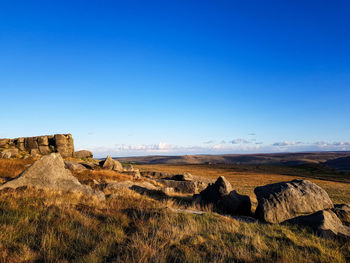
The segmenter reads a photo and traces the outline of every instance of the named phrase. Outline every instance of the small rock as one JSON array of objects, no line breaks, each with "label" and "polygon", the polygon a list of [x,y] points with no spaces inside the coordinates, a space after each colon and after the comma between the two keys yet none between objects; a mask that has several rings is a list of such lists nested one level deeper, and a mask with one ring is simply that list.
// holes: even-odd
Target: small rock
[{"label": "small rock", "polygon": [[342,238],[350,238],[350,227],[345,227],[335,213],[330,210],[322,210],[310,215],[302,216],[287,220],[285,223],[296,224],[303,226],[307,226],[312,228],[316,233],[322,237],[327,238],[341,237]]},{"label": "small rock", "polygon": [[4,151],[0,153],[0,158],[5,159],[10,159],[12,155],[11,152],[5,151]]},{"label": "small rock", "polygon": [[170,178],[169,179],[177,181],[193,181],[193,176],[189,173],[185,173],[183,174],[179,174],[175,175]]},{"label": "small rock", "polygon": [[67,161],[63,162],[65,163],[65,168],[75,172],[78,171],[82,171],[87,170],[87,168],[81,164],[79,163]]},{"label": "small rock", "polygon": [[74,153],[74,157],[77,158],[93,158],[93,153],[91,151],[85,150],[79,150],[81,151],[77,151]]},{"label": "small rock", "polygon": [[112,156],[107,156],[107,158],[103,161],[101,163],[102,168],[108,170],[123,171],[123,169],[122,164],[118,161],[115,160],[110,157]]},{"label": "small rock", "polygon": [[348,204],[336,204],[332,210],[342,222],[345,226],[346,225],[350,226],[350,205]]}]

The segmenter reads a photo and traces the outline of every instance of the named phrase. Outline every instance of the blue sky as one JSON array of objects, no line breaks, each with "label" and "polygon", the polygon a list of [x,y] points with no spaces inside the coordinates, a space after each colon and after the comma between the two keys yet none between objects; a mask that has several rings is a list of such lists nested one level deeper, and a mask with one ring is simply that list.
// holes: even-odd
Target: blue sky
[{"label": "blue sky", "polygon": [[32,1],[0,0],[0,58],[1,120],[0,137],[31,136],[56,133],[72,133],[75,139],[76,149],[92,149],[97,157],[111,154],[117,156],[155,154],[238,153],[320,150],[350,150],[350,1],[233,1],[64,1]]}]

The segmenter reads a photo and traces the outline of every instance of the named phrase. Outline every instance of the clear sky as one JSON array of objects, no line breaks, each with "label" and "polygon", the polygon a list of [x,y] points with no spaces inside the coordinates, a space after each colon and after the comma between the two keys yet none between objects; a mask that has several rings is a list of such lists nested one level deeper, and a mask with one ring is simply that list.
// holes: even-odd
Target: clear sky
[{"label": "clear sky", "polygon": [[116,156],[156,154],[234,153],[322,150],[350,150],[350,0],[288,1],[235,0],[225,1],[163,1],[116,1],[73,1],[34,1],[0,0],[0,118],[0,137],[31,136],[58,133],[73,133],[77,149],[91,149],[97,157],[109,154]]}]

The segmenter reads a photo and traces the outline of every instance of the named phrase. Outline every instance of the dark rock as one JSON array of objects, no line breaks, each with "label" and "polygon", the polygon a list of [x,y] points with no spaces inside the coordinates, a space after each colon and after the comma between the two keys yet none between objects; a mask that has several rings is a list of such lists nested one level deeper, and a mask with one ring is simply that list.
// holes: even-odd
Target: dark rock
[{"label": "dark rock", "polygon": [[203,206],[212,206],[214,211],[221,213],[233,215],[251,215],[251,202],[248,196],[238,194],[236,191],[232,190],[231,184],[221,175],[214,184],[210,184],[205,190],[201,191],[199,195],[194,195],[193,201]]},{"label": "dark rock", "polygon": [[254,191],[257,197],[258,203],[256,211],[256,217],[263,221],[271,223],[279,223],[302,214],[313,213],[320,210],[333,208],[333,204],[328,195],[322,188],[311,182],[306,180],[295,180],[288,182],[283,182],[257,187]]}]

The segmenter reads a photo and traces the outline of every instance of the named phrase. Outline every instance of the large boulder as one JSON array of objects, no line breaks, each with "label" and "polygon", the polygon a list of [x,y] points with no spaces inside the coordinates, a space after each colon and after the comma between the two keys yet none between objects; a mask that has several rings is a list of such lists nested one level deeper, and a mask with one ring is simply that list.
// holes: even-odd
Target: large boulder
[{"label": "large boulder", "polygon": [[227,181],[225,177],[220,176],[214,184],[210,184],[207,188],[200,192],[200,194],[194,196],[194,201],[202,205],[208,206],[212,206],[214,210],[220,213],[228,214],[233,215],[251,215],[251,202],[248,196],[238,194],[237,192],[233,190],[231,184]]},{"label": "large boulder", "polygon": [[349,225],[350,227],[350,205],[348,204],[336,204],[332,210],[342,222],[345,225]]},{"label": "large boulder", "polygon": [[77,158],[91,158],[93,157],[93,153],[91,151],[85,150],[79,150],[81,151],[77,151],[74,153],[74,157]]},{"label": "large boulder", "polygon": [[335,213],[330,210],[323,210],[312,214],[311,215],[301,216],[285,221],[287,223],[293,224],[297,224],[302,226],[306,226],[311,228],[319,235],[326,238],[342,237],[343,238],[350,238],[350,227],[344,226],[341,221],[336,215]]},{"label": "large boulder", "polygon": [[257,197],[258,203],[256,210],[256,217],[261,220],[271,223],[279,223],[303,214],[309,214],[321,210],[333,208],[333,204],[325,190],[310,181],[304,180],[295,180],[288,182],[283,182],[271,184],[255,188],[254,191]]},{"label": "large boulder", "polygon": [[123,171],[123,169],[122,164],[118,161],[111,158],[111,156],[107,156],[107,158],[103,161],[101,163],[101,167],[104,169],[108,170]]},{"label": "large boulder", "polygon": [[60,154],[58,153],[53,153],[43,157],[14,179],[5,183],[0,186],[0,190],[6,188],[16,188],[24,186],[32,186],[40,188],[55,190],[78,192],[86,194],[95,196],[100,199],[104,199],[104,194],[101,192],[92,190],[89,186],[81,184],[78,179],[73,176],[69,170],[65,168],[65,164]]}]

